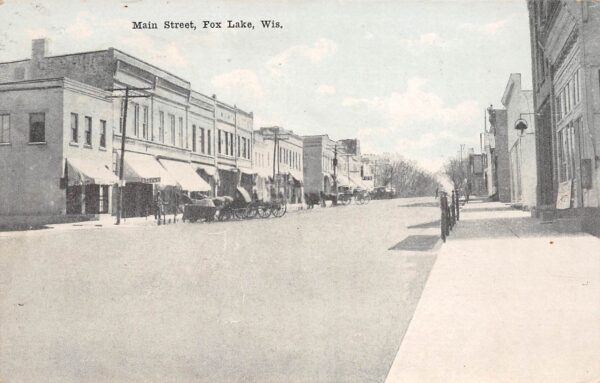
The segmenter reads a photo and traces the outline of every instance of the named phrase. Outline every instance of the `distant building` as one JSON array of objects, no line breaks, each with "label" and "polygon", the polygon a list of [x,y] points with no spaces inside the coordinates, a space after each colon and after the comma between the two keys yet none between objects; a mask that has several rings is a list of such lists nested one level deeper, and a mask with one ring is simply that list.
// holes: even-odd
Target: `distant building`
[{"label": "distant building", "polygon": [[510,202],[511,198],[510,185],[510,166],[508,146],[507,127],[507,115],[506,110],[500,109],[495,109],[490,106],[487,111],[488,118],[490,125],[485,134],[486,168],[485,173],[486,185],[489,196],[502,202]]},{"label": "distant building", "polygon": [[468,156],[467,183],[466,187],[468,188],[470,195],[479,196],[483,196],[487,195],[487,191],[484,168],[484,159],[485,155],[481,154],[469,153]]},{"label": "distant building", "polygon": [[536,135],[538,188],[537,195],[537,213],[544,216],[568,215],[581,218],[585,230],[600,235],[600,211],[599,207],[600,187],[600,153],[597,149],[600,145],[600,100],[598,93],[600,58],[600,46],[597,39],[600,34],[600,9],[595,2],[587,1],[528,0],[532,54],[533,83]]},{"label": "distant building", "polygon": [[502,100],[507,112],[507,132],[510,166],[511,203],[527,208],[536,207],[536,191],[537,179],[535,149],[535,124],[533,108],[533,91],[521,89],[521,75],[517,73],[512,73],[509,78]]},{"label": "distant building", "polygon": [[334,159],[336,146],[336,142],[332,140],[326,135],[316,135],[312,136],[303,136],[303,167],[305,188],[305,192],[318,195],[322,192],[326,194],[334,193]]},{"label": "distant building", "polygon": [[[304,187],[303,160],[303,138],[290,131],[277,126],[271,127],[262,127],[254,133],[255,137],[255,141],[259,146],[256,155],[261,157],[260,166],[254,169],[257,176],[263,176],[275,174],[273,179],[272,175],[263,186],[268,189],[271,196],[276,193],[285,197],[287,202],[294,204],[303,202]],[[272,165],[270,160],[273,155],[274,163],[274,168],[269,167]],[[261,194],[266,194],[266,190],[261,190]]]}]

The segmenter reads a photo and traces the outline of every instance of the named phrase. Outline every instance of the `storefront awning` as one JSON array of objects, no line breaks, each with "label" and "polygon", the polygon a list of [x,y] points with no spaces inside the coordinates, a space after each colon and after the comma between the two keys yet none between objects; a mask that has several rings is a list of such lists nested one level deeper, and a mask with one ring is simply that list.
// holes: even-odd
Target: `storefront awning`
[{"label": "storefront awning", "polygon": [[341,174],[337,174],[336,176],[337,180],[337,186],[344,186],[348,187],[352,185],[351,184],[347,177]]},{"label": "storefront awning", "polygon": [[67,167],[68,185],[71,186],[87,184],[110,185],[117,183],[119,178],[105,165],[93,161],[89,159],[73,158],[69,158],[67,161]]},{"label": "storefront awning", "polygon": [[177,186],[177,182],[161,165],[153,156],[136,153],[126,152],[124,158],[124,179],[128,182],[151,183],[157,183],[163,186]]},{"label": "storefront awning", "polygon": [[264,178],[272,178],[273,174],[273,173],[272,169],[258,168],[255,169],[257,175]]},{"label": "storefront awning", "polygon": [[362,180],[361,181],[360,177],[350,176],[350,181],[357,187],[364,189],[366,189],[366,187]]},{"label": "storefront awning", "polygon": [[242,197],[246,203],[250,203],[252,200],[247,190],[242,187],[238,187],[236,188],[238,192]]},{"label": "storefront awning", "polygon": [[295,184],[295,185],[299,186],[303,186],[303,181],[297,178],[290,174],[291,179],[292,179]]},{"label": "storefront awning", "polygon": [[177,182],[182,190],[191,191],[210,191],[210,185],[203,180],[196,172],[190,163],[186,162],[181,162],[172,160],[160,159],[159,162],[170,174]]},{"label": "storefront awning", "polygon": [[218,174],[216,167],[208,165],[197,165],[197,168],[205,172],[208,176],[215,177],[216,174]]}]

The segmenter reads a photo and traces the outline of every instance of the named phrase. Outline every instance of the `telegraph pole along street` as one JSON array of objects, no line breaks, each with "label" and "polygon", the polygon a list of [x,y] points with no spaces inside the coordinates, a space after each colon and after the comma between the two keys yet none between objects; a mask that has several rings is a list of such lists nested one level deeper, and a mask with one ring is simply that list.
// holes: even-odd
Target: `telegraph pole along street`
[{"label": "telegraph pole along street", "polygon": [[123,189],[125,185],[124,182],[124,161],[126,137],[128,104],[130,98],[145,98],[152,97],[149,95],[130,95],[129,91],[142,91],[151,90],[154,88],[138,88],[126,86],[125,88],[110,88],[105,90],[113,92],[116,91],[125,91],[125,96],[109,96],[112,98],[124,98],[123,106],[121,111],[122,115],[121,132],[122,136],[121,139],[121,143],[119,167],[119,179],[117,205],[117,212],[115,225],[119,225],[121,223],[123,204]]}]

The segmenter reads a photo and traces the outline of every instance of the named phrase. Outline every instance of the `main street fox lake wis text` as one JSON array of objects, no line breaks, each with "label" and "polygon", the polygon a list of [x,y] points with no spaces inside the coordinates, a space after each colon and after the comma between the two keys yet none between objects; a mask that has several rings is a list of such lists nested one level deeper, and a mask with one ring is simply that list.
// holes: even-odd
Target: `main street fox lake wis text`
[{"label": "main street fox lake wis text", "polygon": [[283,29],[283,24],[276,20],[262,20],[258,23],[246,20],[229,20],[221,21],[203,20],[198,22],[194,21],[178,21],[166,20],[161,23],[150,21],[132,21],[132,29],[146,29],[150,30],[165,29],[185,29],[189,30],[206,29],[255,29],[256,24],[263,29]]}]

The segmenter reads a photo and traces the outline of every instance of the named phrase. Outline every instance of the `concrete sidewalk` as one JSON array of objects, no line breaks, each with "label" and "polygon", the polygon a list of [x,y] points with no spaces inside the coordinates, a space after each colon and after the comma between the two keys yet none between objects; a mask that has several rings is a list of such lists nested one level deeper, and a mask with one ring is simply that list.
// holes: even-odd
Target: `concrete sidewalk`
[{"label": "concrete sidewalk", "polygon": [[385,382],[449,383],[454,382],[567,383],[600,382],[600,239],[580,232],[567,221],[544,224],[530,217],[528,213],[512,209],[502,203],[474,202],[464,206],[459,223],[441,249],[416,311]]}]

